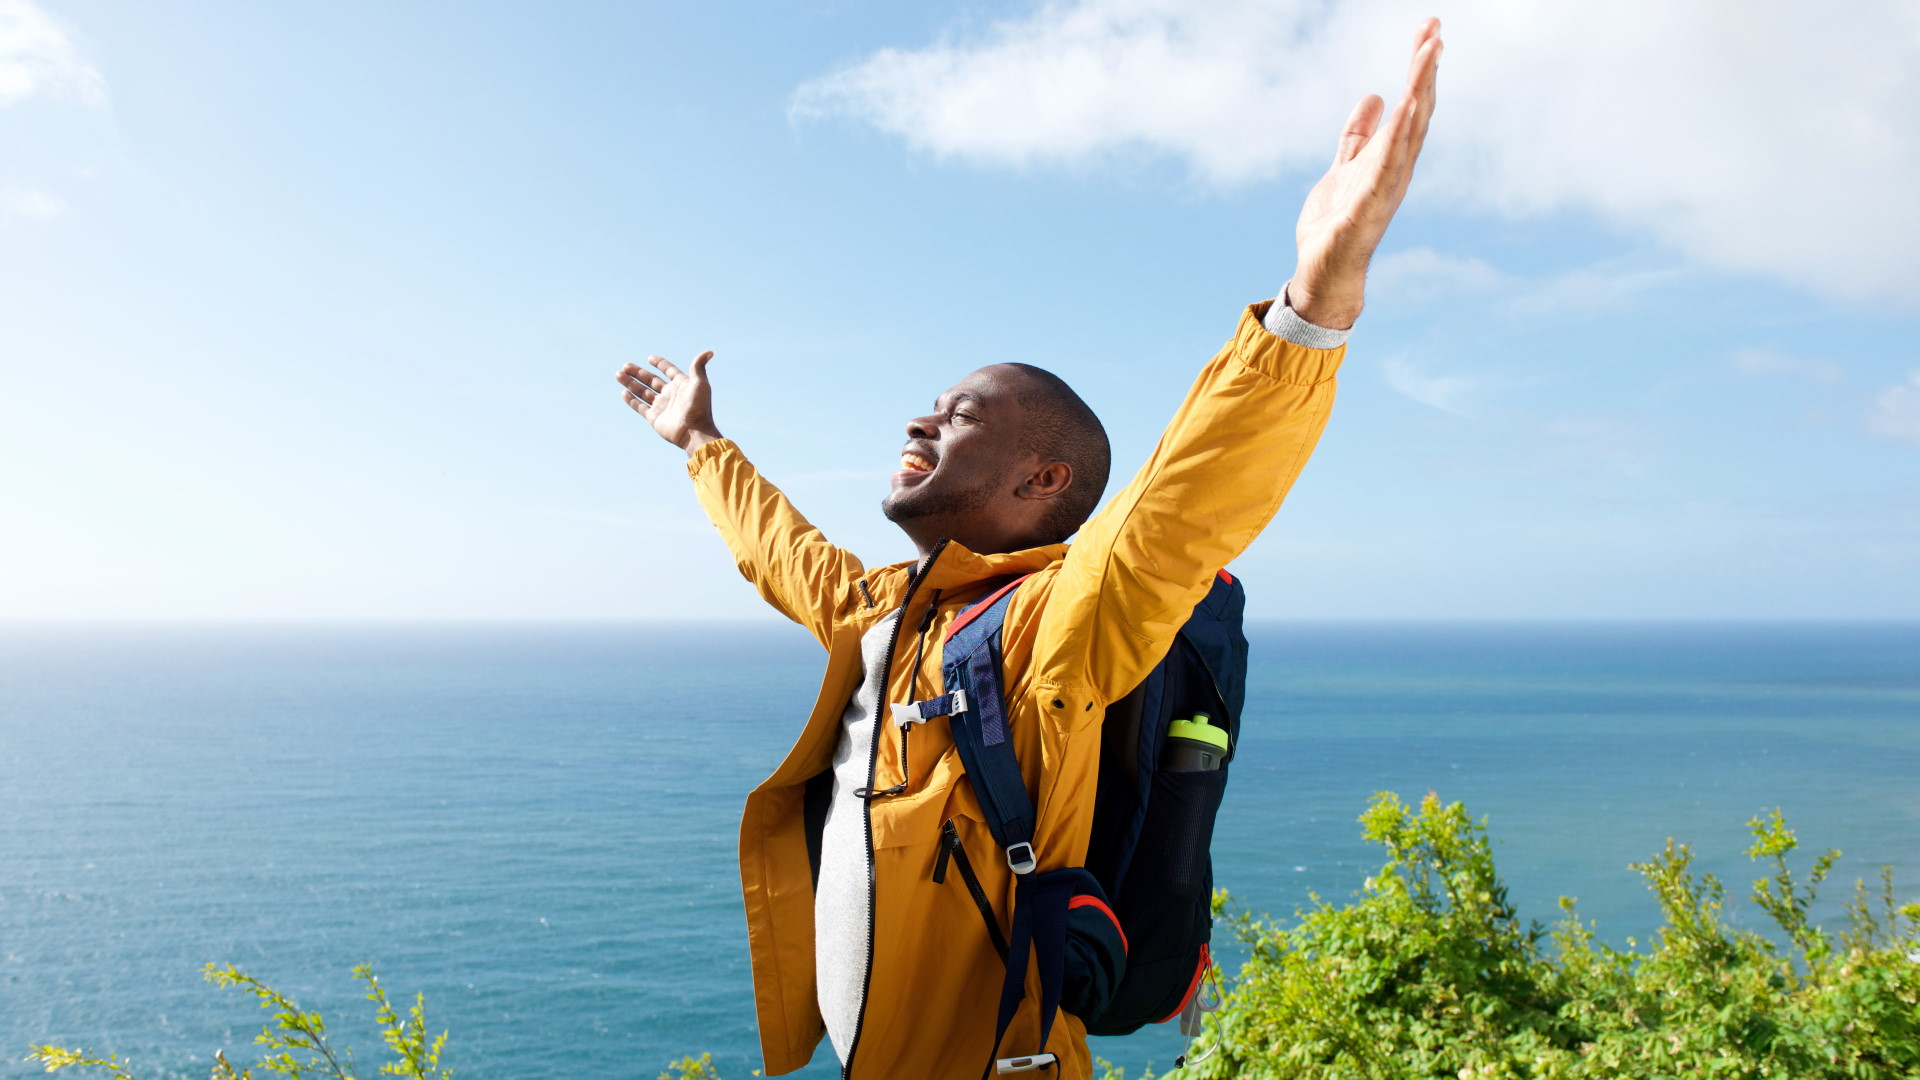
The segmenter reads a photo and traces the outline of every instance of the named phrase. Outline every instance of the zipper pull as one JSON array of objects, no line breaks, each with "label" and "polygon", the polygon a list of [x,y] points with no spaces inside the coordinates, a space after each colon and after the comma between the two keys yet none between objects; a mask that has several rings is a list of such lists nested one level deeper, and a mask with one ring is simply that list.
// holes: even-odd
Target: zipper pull
[{"label": "zipper pull", "polygon": [[958,842],[957,833],[950,818],[943,826],[940,848],[934,869],[932,879],[937,884],[944,884],[948,864],[954,844]]}]

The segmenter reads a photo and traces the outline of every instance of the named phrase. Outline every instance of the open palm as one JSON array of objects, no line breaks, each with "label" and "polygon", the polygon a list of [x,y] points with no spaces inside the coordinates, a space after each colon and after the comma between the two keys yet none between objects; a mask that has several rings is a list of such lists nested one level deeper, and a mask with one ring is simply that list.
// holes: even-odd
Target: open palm
[{"label": "open palm", "polygon": [[686,371],[658,356],[649,356],[648,361],[660,374],[650,373],[633,362],[621,367],[616,377],[625,390],[624,399],[631,408],[645,418],[660,436],[690,453],[706,443],[721,437],[714,424],[711,403],[711,385],[705,372],[714,353],[708,350],[697,357]]},{"label": "open palm", "polygon": [[1350,327],[1362,308],[1366,269],[1408,187],[1434,110],[1438,61],[1443,48],[1437,18],[1424,21],[1416,35],[1405,91],[1381,127],[1385,104],[1377,94],[1363,97],[1346,121],[1332,166],[1308,194],[1296,227],[1298,266],[1289,290],[1289,304],[1310,322],[1329,327]]}]

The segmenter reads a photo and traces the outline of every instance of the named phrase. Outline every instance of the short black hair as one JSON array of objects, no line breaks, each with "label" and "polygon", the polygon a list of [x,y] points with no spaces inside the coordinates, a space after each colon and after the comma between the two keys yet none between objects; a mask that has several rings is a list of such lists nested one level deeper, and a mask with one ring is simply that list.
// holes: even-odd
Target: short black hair
[{"label": "short black hair", "polygon": [[1069,465],[1073,478],[1068,488],[1056,497],[1041,525],[1051,542],[1063,542],[1081,527],[1098,506],[1109,478],[1111,456],[1109,439],[1098,417],[1066,382],[1043,368],[1023,363],[1006,364],[1026,375],[1016,393],[1025,414],[1020,449]]}]

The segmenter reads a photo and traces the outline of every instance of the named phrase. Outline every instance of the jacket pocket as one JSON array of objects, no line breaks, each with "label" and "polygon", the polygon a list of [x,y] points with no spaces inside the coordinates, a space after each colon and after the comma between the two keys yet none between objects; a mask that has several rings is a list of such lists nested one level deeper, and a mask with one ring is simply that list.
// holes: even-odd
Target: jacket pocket
[{"label": "jacket pocket", "polygon": [[876,850],[929,844],[941,835],[942,822],[957,815],[979,818],[957,749],[949,742],[910,793],[876,799],[872,801],[873,840]]},{"label": "jacket pocket", "polygon": [[1009,947],[991,903],[951,818],[943,824],[940,844],[932,875],[935,884],[945,884],[950,870],[955,871],[977,908],[997,952],[1004,962]]}]

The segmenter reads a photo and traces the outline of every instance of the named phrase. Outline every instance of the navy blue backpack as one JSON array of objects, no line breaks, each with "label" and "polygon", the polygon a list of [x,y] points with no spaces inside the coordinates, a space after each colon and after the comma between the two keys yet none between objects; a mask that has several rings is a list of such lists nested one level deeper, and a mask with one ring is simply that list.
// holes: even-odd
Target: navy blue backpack
[{"label": "navy blue backpack", "polygon": [[[1224,569],[1178,634],[1166,657],[1136,689],[1106,709],[1094,819],[1086,864],[1038,874],[1032,840],[1035,815],[1008,732],[1000,640],[1005,612],[1018,580],[978,602],[956,619],[943,650],[944,695],[915,705],[922,717],[949,716],[953,738],[990,830],[1017,876],[991,1070],[1009,1074],[1053,1065],[1053,1055],[1041,1053],[999,1059],[1000,1041],[1024,997],[1029,948],[1041,976],[1041,1048],[1045,1044],[1058,1008],[1080,1017],[1091,1035],[1121,1035],[1181,1015],[1198,992],[1210,964],[1211,892],[1210,838],[1228,774],[1225,762],[1213,771],[1171,771],[1160,767],[1169,723],[1203,713],[1229,732],[1228,762],[1238,744],[1248,653],[1243,631],[1244,589]],[[998,940],[998,924],[982,892],[974,894]]]}]

